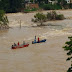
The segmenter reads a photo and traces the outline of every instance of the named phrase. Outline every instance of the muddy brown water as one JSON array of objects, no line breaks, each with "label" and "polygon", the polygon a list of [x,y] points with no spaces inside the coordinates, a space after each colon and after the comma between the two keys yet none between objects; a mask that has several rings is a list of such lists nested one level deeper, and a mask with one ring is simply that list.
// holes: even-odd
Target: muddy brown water
[{"label": "muddy brown water", "polygon": [[[8,29],[10,30],[0,31],[0,72],[66,72],[66,71],[69,67],[70,66],[70,62],[66,62],[67,55],[66,54],[66,53],[62,47],[64,46],[65,42],[66,41],[68,40],[67,37],[72,35],[72,34],[69,30],[69,32],[63,31],[59,29],[60,30],[55,30],[55,28],[52,29],[47,27],[35,27],[37,28],[31,27],[24,27],[20,28],[18,27],[14,27],[12,28]],[[20,49],[13,50],[12,51],[11,46],[14,42],[17,43],[19,41],[21,44],[24,41],[28,42],[30,44],[29,47]],[[46,43],[34,44],[32,46],[32,39],[33,41],[35,34],[38,38],[39,35],[40,39],[46,38],[47,39]]]}]

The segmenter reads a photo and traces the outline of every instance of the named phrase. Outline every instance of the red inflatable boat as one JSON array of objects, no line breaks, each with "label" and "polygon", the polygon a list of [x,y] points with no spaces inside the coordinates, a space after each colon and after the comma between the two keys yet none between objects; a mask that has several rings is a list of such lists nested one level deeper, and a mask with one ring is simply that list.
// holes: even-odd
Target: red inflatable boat
[{"label": "red inflatable boat", "polygon": [[26,45],[22,45],[12,46],[12,49],[22,48],[27,47],[30,45],[28,44],[24,44]]}]

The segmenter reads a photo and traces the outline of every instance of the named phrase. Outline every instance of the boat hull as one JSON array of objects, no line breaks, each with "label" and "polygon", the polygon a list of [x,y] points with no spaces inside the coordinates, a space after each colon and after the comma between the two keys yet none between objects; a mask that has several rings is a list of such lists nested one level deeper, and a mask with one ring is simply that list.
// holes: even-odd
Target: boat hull
[{"label": "boat hull", "polygon": [[12,47],[12,49],[22,48],[30,46],[28,45],[30,44],[25,44],[27,45],[17,46]]},{"label": "boat hull", "polygon": [[32,45],[33,44],[39,43],[46,42],[46,39],[45,39],[43,40],[42,40],[38,42],[39,41],[36,42],[32,41]]}]

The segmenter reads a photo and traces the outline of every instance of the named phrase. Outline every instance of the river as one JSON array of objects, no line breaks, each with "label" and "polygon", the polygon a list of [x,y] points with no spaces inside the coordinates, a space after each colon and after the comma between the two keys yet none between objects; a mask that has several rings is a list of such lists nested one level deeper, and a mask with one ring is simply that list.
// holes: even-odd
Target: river
[{"label": "river", "polygon": [[[49,24],[48,26],[40,27],[32,27],[31,23],[31,19],[34,14],[35,13],[24,14],[20,14],[21,13],[17,14],[9,14],[8,16],[11,28],[8,30],[1,30],[0,33],[0,72],[66,72],[67,70],[70,66],[70,62],[68,62],[66,61],[67,57],[66,52],[62,47],[64,46],[66,41],[68,40],[68,36],[72,36],[72,21],[71,19],[67,20],[59,21],[54,21],[47,23]],[[12,44],[17,43],[19,42],[17,41],[19,41],[21,45],[23,42],[24,41],[30,44],[29,47],[27,47],[25,48],[12,50],[11,47]],[[48,40],[44,43],[36,44],[32,44],[32,42],[34,39],[35,35],[41,39],[46,39]],[[22,20],[22,24],[24,24],[20,29],[18,22],[18,21]],[[68,11],[64,11],[63,13],[68,14]],[[72,11],[69,12],[72,14]]]},{"label": "river", "polygon": [[[53,27],[52,29],[49,27],[50,28],[46,27],[21,27],[23,28],[16,27],[12,27],[14,28],[10,28],[9,30],[2,31],[4,30],[0,31],[0,71],[3,72],[61,72],[61,71],[65,72],[70,65],[70,62],[66,62],[67,55],[66,54],[66,53],[63,48],[62,48],[64,44],[67,39],[67,37],[72,35],[71,33],[65,32],[60,29],[59,30]],[[11,46],[14,42],[17,43],[19,41],[21,44],[24,41],[28,42],[30,44],[29,47],[20,49],[13,50],[12,51]],[[32,45],[32,39],[33,41],[35,34],[38,38],[39,35],[40,39],[46,38],[47,39],[46,43],[44,43],[36,44]]]}]

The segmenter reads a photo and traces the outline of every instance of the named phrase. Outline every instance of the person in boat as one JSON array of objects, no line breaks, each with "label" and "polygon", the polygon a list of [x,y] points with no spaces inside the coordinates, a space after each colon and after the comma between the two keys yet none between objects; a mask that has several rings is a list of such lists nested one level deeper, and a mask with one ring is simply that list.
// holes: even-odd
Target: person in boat
[{"label": "person in boat", "polygon": [[34,43],[36,43],[36,35],[34,41],[32,41],[32,45]]},{"label": "person in boat", "polygon": [[23,45],[25,45],[25,41],[23,41]]},{"label": "person in boat", "polygon": [[35,43],[36,41],[36,35],[34,41]]},{"label": "person in boat", "polygon": [[14,47],[12,44],[12,49]]},{"label": "person in boat", "polygon": [[18,41],[18,45],[19,47],[19,43]]},{"label": "person in boat", "polygon": [[16,46],[16,43],[14,43],[14,46]]},{"label": "person in boat", "polygon": [[40,42],[39,37],[38,38],[38,42]]}]

